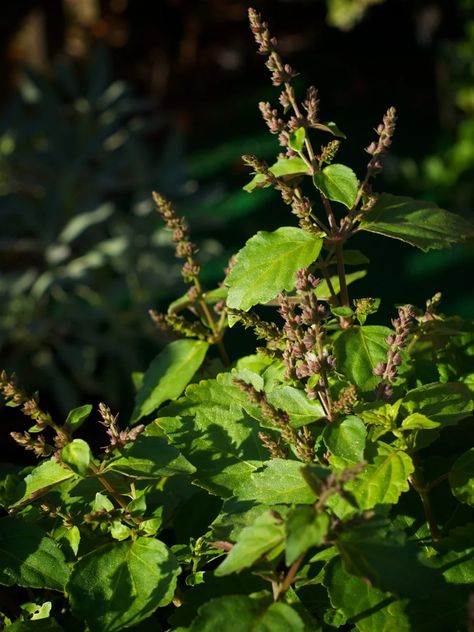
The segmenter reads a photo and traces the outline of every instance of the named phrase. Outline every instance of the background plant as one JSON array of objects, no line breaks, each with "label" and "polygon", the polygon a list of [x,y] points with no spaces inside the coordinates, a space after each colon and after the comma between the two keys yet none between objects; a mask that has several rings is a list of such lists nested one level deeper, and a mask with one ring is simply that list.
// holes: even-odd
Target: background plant
[{"label": "background plant", "polygon": [[[188,291],[163,314],[152,312],[153,321],[178,337],[157,356],[143,375],[136,375],[137,401],[126,429],[104,404],[98,410],[108,441],[95,457],[85,439],[73,437],[92,412],[89,404],[73,410],[63,422],[48,414],[4,372],[0,378],[4,398],[34,422],[26,432],[14,432],[13,439],[43,459],[34,468],[4,467],[2,504],[8,514],[0,520],[2,583],[20,598],[4,614],[6,629],[83,629],[110,631],[153,623],[169,630],[391,630],[466,630],[471,623],[472,545],[472,322],[440,314],[440,295],[419,302],[425,306],[399,305],[390,326],[370,323],[381,304],[375,296],[354,298],[352,285],[362,274],[345,270],[366,265],[367,257],[353,247],[362,232],[402,240],[422,250],[446,247],[474,236],[471,224],[432,203],[375,191],[374,183],[394,135],[396,112],[389,107],[367,148],[367,170],[360,176],[338,160],[344,136],[334,122],[320,120],[318,92],[311,86],[301,99],[293,85],[294,70],[282,61],[276,44],[257,12],[249,10],[250,26],[276,87],[280,89],[279,108],[263,101],[259,108],[271,133],[278,135],[282,151],[270,165],[249,154],[243,158],[254,174],[244,190],[274,189],[289,208],[293,224],[253,235],[230,263],[223,284],[207,292],[186,223],[161,194],[155,194],[156,205],[170,232]],[[227,329],[240,324],[253,329],[261,345],[254,354],[229,359],[225,346]]]},{"label": "background plant", "polygon": [[[152,102],[135,97],[126,83],[112,80],[109,53],[99,48],[88,65],[56,65],[52,79],[31,70],[25,74],[18,94],[14,96],[2,115],[0,149],[1,212],[4,238],[0,244],[3,273],[0,285],[1,300],[0,345],[5,367],[20,374],[27,384],[36,384],[62,412],[80,403],[81,396],[98,398],[101,388],[106,390],[112,403],[127,405],[131,373],[152,357],[147,347],[151,344],[158,348],[160,343],[148,320],[149,305],[169,298],[171,289],[179,283],[179,268],[168,262],[170,241],[151,215],[150,189],[159,184],[168,195],[186,197],[184,160],[178,148],[177,132],[171,132],[165,142],[166,160],[151,146],[150,134],[166,130],[163,120],[151,115]],[[201,244],[201,261],[221,250],[218,243],[209,239]]]}]

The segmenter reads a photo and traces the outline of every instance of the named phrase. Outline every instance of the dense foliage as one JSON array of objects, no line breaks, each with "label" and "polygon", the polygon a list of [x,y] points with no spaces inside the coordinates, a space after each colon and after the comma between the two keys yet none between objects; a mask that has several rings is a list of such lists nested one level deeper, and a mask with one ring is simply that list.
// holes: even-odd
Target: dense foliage
[{"label": "dense foliage", "polygon": [[[345,245],[362,231],[403,241],[423,251],[447,247],[473,237],[474,230],[464,219],[427,202],[371,190],[395,130],[396,112],[390,107],[367,150],[370,158],[363,178],[335,159],[344,136],[335,123],[319,120],[317,91],[311,86],[300,103],[292,85],[293,69],[281,61],[275,40],[254,10],[249,11],[251,28],[275,85],[281,89],[279,110],[264,102],[259,107],[271,133],[277,134],[283,151],[270,166],[251,155],[242,157],[254,174],[244,191],[257,196],[264,187],[277,190],[298,223],[252,236],[230,262],[223,285],[206,292],[187,225],[163,196],[154,194],[157,209],[171,232],[188,291],[163,314],[150,313],[155,323],[175,336],[142,375],[135,374],[136,404],[127,428],[119,426],[117,418],[104,403],[98,407],[107,445],[95,454],[80,434],[93,409],[89,404],[73,409],[64,421],[54,419],[5,372],[0,377],[4,399],[34,422],[27,432],[13,432],[13,439],[41,459],[35,467],[2,466],[0,537],[0,582],[4,588],[3,627],[13,632],[22,630],[111,632],[131,627],[194,632],[358,630],[362,632],[468,630],[474,620],[471,587],[474,580],[473,451],[474,323],[440,314],[440,295],[419,298],[425,306],[399,305],[390,327],[376,321],[377,297],[350,298],[350,285],[365,275],[366,255]],[[224,343],[228,328],[243,326],[254,331],[260,345],[253,354],[230,360]],[[395,262],[386,271],[387,283],[396,270]]]}]

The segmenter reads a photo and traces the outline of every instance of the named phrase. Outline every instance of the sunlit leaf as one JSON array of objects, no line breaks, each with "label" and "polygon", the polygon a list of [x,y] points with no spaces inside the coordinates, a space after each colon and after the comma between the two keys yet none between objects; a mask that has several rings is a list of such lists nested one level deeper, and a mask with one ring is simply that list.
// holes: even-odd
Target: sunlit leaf
[{"label": "sunlit leaf", "polygon": [[382,194],[372,209],[365,214],[360,224],[360,229],[404,241],[425,251],[432,249],[446,248],[456,243],[461,242],[474,235],[474,226],[462,217],[441,209],[435,203],[415,200],[411,198],[386,194]]},{"label": "sunlit leaf", "polygon": [[310,265],[318,256],[322,246],[322,240],[314,237],[301,229],[294,227],[282,227],[271,233],[262,231],[253,236],[236,255],[236,262],[225,282],[229,289],[227,303],[229,307],[246,311],[255,304],[267,302],[284,290],[292,290],[295,286],[295,275],[297,271]]},{"label": "sunlit leaf", "polygon": [[74,568],[68,587],[72,612],[79,618],[86,621],[91,632],[113,632],[135,625],[147,617],[159,607],[167,605],[173,598],[179,567],[173,555],[163,543],[155,539],[140,537],[136,539],[108,544],[95,550],[81,558]]}]

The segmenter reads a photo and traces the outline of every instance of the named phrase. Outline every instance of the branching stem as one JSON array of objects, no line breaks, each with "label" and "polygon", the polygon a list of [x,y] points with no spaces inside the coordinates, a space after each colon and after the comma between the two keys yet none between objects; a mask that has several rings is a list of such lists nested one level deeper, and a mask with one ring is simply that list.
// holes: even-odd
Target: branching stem
[{"label": "branching stem", "polygon": [[278,595],[277,599],[284,595],[291,586],[299,570],[304,558],[304,555],[302,555],[298,558],[292,563],[288,570],[288,571],[279,587],[278,591]]}]

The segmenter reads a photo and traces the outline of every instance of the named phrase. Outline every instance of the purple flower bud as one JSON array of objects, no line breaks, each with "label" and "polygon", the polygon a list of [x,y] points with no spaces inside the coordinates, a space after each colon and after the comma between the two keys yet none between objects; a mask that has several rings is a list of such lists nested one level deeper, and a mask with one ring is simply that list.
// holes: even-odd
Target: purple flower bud
[{"label": "purple flower bud", "polygon": [[397,351],[394,355],[392,359],[392,361],[395,366],[399,366],[400,365],[402,361],[402,357],[400,353],[400,352]]},{"label": "purple flower bud", "polygon": [[373,372],[376,376],[380,376],[380,377],[384,374],[386,367],[387,366],[385,362],[379,362],[373,370]]},{"label": "purple flower bud", "polygon": [[373,155],[376,153],[377,148],[377,144],[376,142],[372,142],[365,150],[368,154]]}]

